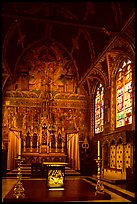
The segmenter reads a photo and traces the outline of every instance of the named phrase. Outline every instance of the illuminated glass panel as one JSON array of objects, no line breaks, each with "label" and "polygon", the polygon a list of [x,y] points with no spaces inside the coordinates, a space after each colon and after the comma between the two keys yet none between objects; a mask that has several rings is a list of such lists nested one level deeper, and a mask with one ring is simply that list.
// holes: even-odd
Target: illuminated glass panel
[{"label": "illuminated glass panel", "polygon": [[122,63],[118,71],[116,79],[116,127],[119,127],[127,125],[132,123],[132,73],[131,62],[132,61],[128,60]]},{"label": "illuminated glass panel", "polygon": [[101,83],[100,83],[97,88],[96,92],[95,103],[95,133],[99,133],[103,131],[104,127],[104,88]]}]

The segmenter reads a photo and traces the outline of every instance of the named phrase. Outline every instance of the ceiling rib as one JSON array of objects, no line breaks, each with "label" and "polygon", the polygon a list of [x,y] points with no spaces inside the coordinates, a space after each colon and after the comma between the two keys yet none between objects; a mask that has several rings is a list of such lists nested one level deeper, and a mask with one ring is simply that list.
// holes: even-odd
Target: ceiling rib
[{"label": "ceiling rib", "polygon": [[78,86],[80,86],[80,84],[84,83],[84,82],[89,75],[93,67],[95,67],[96,64],[99,63],[99,62],[103,56],[105,56],[106,53],[113,43],[118,37],[119,36],[120,36],[123,31],[124,33],[124,31],[126,28],[131,22],[135,16],[135,14],[133,11],[133,15],[132,13],[130,17],[123,27],[120,32],[116,34],[117,35],[113,37],[105,48],[98,57],[95,62],[85,74],[79,81]]},{"label": "ceiling rib", "polygon": [[80,27],[81,28],[96,29],[101,30],[102,32],[104,31],[104,27],[98,26],[94,26],[85,24],[85,23],[83,24],[74,22],[62,21],[49,19],[43,18],[33,17],[21,15],[7,14],[5,13],[1,15],[4,17],[10,18],[14,18],[16,20],[30,20],[43,22],[47,23],[56,24],[68,26]]}]

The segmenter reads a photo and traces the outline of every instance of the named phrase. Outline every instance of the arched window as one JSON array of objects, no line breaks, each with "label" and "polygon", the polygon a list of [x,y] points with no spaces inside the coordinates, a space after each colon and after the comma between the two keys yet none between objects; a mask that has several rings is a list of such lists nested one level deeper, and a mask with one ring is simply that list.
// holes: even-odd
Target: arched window
[{"label": "arched window", "polygon": [[117,73],[116,80],[116,126],[117,128],[123,126],[127,125],[132,123],[132,72],[131,61],[129,60],[124,60],[120,65],[120,66]]},{"label": "arched window", "polygon": [[95,133],[99,133],[103,131],[104,129],[104,88],[100,82],[97,87],[95,99]]}]

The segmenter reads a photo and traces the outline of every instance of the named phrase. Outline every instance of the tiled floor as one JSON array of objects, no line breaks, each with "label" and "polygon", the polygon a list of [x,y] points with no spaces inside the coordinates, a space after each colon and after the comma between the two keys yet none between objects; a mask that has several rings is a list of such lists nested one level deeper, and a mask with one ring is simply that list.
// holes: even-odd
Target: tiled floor
[{"label": "tiled floor", "polygon": [[[6,179],[2,179],[2,201],[3,203],[3,199],[9,191],[10,191],[17,181],[17,179],[13,178],[4,178]],[[131,202],[130,200],[126,199],[121,196],[117,195],[117,194],[112,192],[109,190],[105,189],[105,192],[110,194],[111,196],[111,200],[99,200],[99,202]],[[134,198],[135,194],[131,192],[130,192],[120,188],[121,187],[117,187],[111,184],[107,184],[109,183],[106,184],[110,186],[110,187],[117,188],[119,190],[125,192],[123,193],[127,193],[127,195],[133,196]],[[96,185],[96,184],[90,181],[86,180],[89,183],[94,186]],[[92,199],[92,203],[93,202],[98,202],[98,200],[94,200],[94,201]],[[79,176],[75,177],[72,178],[74,179],[78,179]],[[33,180],[37,180],[35,179],[33,178]],[[69,177],[66,178],[69,179]],[[105,185],[106,182],[104,182]],[[89,202],[91,201],[86,201]]]}]

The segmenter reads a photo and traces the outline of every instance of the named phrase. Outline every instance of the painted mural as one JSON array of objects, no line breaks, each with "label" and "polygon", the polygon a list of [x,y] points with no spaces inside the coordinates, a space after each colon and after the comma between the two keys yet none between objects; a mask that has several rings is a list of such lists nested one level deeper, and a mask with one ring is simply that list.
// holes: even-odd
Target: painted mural
[{"label": "painted mural", "polygon": [[32,135],[36,134],[38,138],[41,133],[40,128],[45,122],[47,126],[54,123],[58,132],[62,131],[62,127],[66,132],[70,132],[72,133],[78,131],[80,132],[80,137],[83,137],[85,130],[87,133],[89,128],[87,122],[86,124],[88,114],[86,92],[82,88],[77,91],[77,81],[78,77],[77,70],[72,61],[67,55],[59,46],[52,42],[47,44],[36,44],[26,51],[20,60],[18,64],[20,72],[18,74],[17,79],[14,85],[7,87],[3,101],[3,120],[2,124],[4,133],[6,128],[9,129],[22,130],[23,138],[27,138],[29,134]]}]

